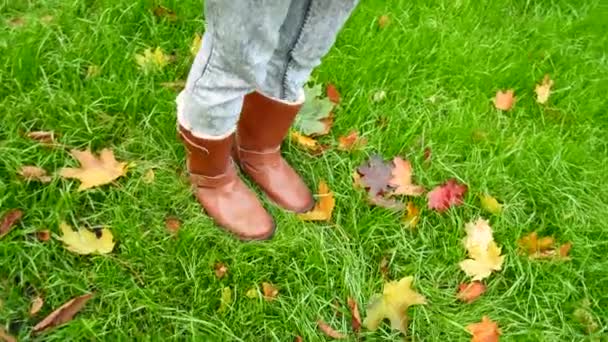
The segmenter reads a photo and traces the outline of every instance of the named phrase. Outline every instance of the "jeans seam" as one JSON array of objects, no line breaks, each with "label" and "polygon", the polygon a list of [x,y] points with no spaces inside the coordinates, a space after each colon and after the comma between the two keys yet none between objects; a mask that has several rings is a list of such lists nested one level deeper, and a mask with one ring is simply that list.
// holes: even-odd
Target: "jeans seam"
[{"label": "jeans seam", "polygon": [[287,60],[281,80],[280,98],[283,99],[286,94],[285,94],[287,86],[287,75],[290,69],[290,65],[292,64],[293,60],[292,54],[293,52],[300,42],[304,28],[306,27],[309,21],[310,17],[313,0],[308,0],[308,5],[307,3],[306,9],[304,13],[304,20],[303,20],[296,38],[293,42],[290,48],[287,53]]},{"label": "jeans seam", "polygon": [[194,83],[194,87],[196,87],[196,86],[204,76],[208,69],[211,63],[213,55],[215,43],[214,44],[215,38],[214,36],[213,38],[213,31],[211,39],[212,43],[209,53],[209,56],[199,76]]}]

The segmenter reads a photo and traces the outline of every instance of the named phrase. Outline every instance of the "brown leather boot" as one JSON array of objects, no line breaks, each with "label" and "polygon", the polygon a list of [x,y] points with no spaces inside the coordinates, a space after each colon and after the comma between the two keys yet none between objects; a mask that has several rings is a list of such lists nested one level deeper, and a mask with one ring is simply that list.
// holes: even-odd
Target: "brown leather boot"
[{"label": "brown leather boot", "polygon": [[235,156],[244,172],[250,176],[261,188],[273,202],[286,209],[295,212],[306,212],[312,209],[314,205],[314,199],[309,189],[297,173],[282,157],[280,153],[281,144],[300,109],[302,104],[292,104],[267,97],[257,92],[246,95],[237,129],[236,139]]},{"label": "brown leather boot", "polygon": [[264,208],[254,193],[243,182],[237,175],[235,167],[230,155],[234,139],[234,134],[220,140],[212,140],[202,139],[194,136],[187,130],[180,126],[179,132],[186,148],[188,169],[196,197],[207,213],[211,217],[223,228],[232,233],[242,240],[262,240],[269,239],[274,234],[275,224],[272,218]]}]

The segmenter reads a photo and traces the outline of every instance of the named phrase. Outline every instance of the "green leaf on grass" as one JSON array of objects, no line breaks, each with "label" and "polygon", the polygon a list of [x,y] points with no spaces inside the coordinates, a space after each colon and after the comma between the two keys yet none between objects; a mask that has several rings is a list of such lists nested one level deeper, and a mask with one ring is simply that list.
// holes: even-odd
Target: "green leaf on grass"
[{"label": "green leaf on grass", "polygon": [[334,104],[327,98],[322,98],[323,94],[321,85],[316,85],[311,88],[305,86],[304,91],[306,96],[306,100],[295,120],[294,127],[303,134],[308,136],[315,135],[324,135],[328,133],[333,122],[332,111]]}]

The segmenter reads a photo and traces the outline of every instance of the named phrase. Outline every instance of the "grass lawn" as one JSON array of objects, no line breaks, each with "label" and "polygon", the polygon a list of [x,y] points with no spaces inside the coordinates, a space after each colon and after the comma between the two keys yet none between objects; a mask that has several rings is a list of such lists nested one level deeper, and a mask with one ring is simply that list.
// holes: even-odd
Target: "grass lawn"
[{"label": "grass lawn", "polygon": [[[344,304],[348,295],[358,300],[363,316],[369,297],[383,289],[379,261],[388,256],[390,279],[415,276],[414,289],[426,296],[430,304],[410,308],[410,336],[416,341],[463,341],[470,338],[465,327],[486,315],[499,324],[505,341],[608,341],[608,100],[608,26],[606,1],[533,1],[411,0],[364,1],[347,23],[336,44],[314,75],[317,83],[334,83],[343,95],[331,134],[320,140],[330,142],[356,128],[370,141],[361,152],[348,153],[332,150],[314,157],[286,142],[284,153],[313,188],[324,178],[335,193],[337,203],[332,223],[309,223],[268,205],[278,224],[278,235],[266,243],[242,243],[217,230],[195,202],[184,174],[184,153],[175,133],[175,91],[161,87],[159,83],[186,78],[191,61],[190,44],[195,33],[203,30],[200,1],[163,1],[178,14],[176,23],[152,16],[152,0],[12,0],[0,2],[0,215],[14,207],[24,210],[23,222],[0,241],[0,326],[22,340],[176,340],[291,341],[298,334],[306,341],[324,340],[315,323],[320,317],[341,332],[350,331],[350,316]],[[465,205],[441,214],[425,209],[415,232],[404,228],[400,214],[368,205],[365,194],[352,186],[352,171],[374,152],[389,158],[399,154],[413,161],[417,181],[430,188],[453,176],[470,186]],[[482,215],[490,220],[496,240],[507,257],[502,270],[486,280],[488,291],[472,305],[455,300],[457,285],[468,280],[457,264],[467,256],[461,244],[466,223]],[[118,159],[133,163],[128,175],[114,184],[78,193],[78,182],[55,178],[48,184],[23,181],[16,173],[22,165],[38,165],[52,172],[75,164],[68,149],[113,147]],[[43,243],[30,236],[45,227],[57,235],[60,221],[87,227],[109,226],[119,242],[110,256],[83,257],[70,253],[56,239]],[[533,261],[518,254],[517,238],[535,230],[573,244],[571,261]],[[93,291],[95,296],[71,323],[37,338],[30,334],[34,324],[69,298]],[[134,60],[134,55],[157,45],[176,54],[177,60],[158,73],[143,75]],[[68,148],[49,149],[22,136],[24,132],[51,129]],[[275,302],[246,298],[245,291],[264,282],[274,283],[281,291]],[[518,101],[510,112],[498,112],[490,102],[498,89],[514,88]],[[488,192],[506,204],[503,216],[489,217],[479,207],[478,193]],[[548,105],[537,105],[533,88],[548,72],[556,82]],[[599,329],[589,336],[573,312],[586,301]],[[400,335],[385,325],[377,332],[362,331],[366,341],[399,340]],[[184,221],[176,239],[166,232],[163,220],[172,215]],[[235,301],[226,311],[218,312],[222,288],[231,287]],[[36,317],[28,317],[30,302],[37,293],[44,296],[46,304]],[[228,276],[218,280],[212,267],[218,260],[228,265]],[[392,20],[386,28],[378,29],[377,18],[388,13]],[[90,64],[101,67],[98,77],[85,77]],[[369,100],[378,89],[387,92],[382,103]],[[343,316],[336,315],[331,303],[336,299],[343,304]],[[148,185],[142,176],[154,167],[156,179]],[[424,149],[432,148],[432,162],[423,163]],[[424,197],[415,202],[424,207]]]}]

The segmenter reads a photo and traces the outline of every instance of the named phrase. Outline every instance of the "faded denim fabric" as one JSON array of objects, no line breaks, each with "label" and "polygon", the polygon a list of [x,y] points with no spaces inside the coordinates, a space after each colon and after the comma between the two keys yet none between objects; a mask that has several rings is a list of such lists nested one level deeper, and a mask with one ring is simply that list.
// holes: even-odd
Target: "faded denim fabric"
[{"label": "faded denim fabric", "polygon": [[244,96],[256,89],[269,96],[289,102],[297,101],[301,93],[301,89],[313,70],[335,42],[337,34],[359,1],[353,0],[207,0],[205,4],[206,28],[202,46],[191,68],[185,88],[179,95],[177,101],[179,123],[199,136],[223,136],[233,131],[238,120]]}]

